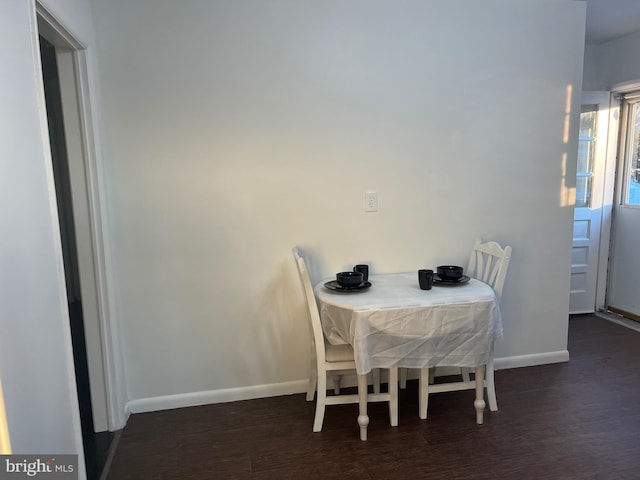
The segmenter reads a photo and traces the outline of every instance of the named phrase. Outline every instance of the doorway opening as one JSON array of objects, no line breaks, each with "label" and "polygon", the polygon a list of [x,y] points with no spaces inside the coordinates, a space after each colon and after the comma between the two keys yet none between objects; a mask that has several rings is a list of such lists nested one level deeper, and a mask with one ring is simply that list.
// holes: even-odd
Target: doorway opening
[{"label": "doorway opening", "polygon": [[574,210],[569,314],[592,313],[604,309],[607,277],[607,268],[612,216],[613,181],[615,177],[615,166],[613,162],[608,161],[611,145],[610,136],[615,131],[609,123],[614,116],[611,108],[609,92],[582,92],[576,175],[576,196]]},{"label": "doorway opening", "polygon": [[616,192],[614,206],[614,220],[612,226],[612,245],[610,258],[607,297],[607,311],[636,322],[640,321],[640,300],[637,294],[637,285],[640,280],[640,257],[638,253],[637,240],[640,233],[640,83],[629,84],[622,90],[614,91],[613,98],[619,103],[619,135],[616,142],[617,171]]},{"label": "doorway opening", "polygon": [[594,312],[636,330],[640,321],[640,301],[637,295],[637,285],[640,280],[640,258],[637,254],[637,239],[640,235],[640,81],[609,92],[583,92],[578,155],[572,267],[570,314]]},{"label": "doorway opening", "polygon": [[40,48],[49,134],[63,256],[76,380],[87,478],[90,480],[99,478],[107,461],[114,433],[107,431],[97,433],[94,424],[85,332],[80,274],[78,263],[78,250],[72,195],[70,172],[65,135],[61,93],[55,47],[40,35]]}]

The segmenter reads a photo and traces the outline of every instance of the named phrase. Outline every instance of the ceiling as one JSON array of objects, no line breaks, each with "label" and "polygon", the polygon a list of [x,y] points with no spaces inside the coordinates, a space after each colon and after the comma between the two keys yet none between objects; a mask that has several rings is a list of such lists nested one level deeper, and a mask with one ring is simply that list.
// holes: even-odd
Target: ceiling
[{"label": "ceiling", "polygon": [[619,37],[635,32],[640,31],[640,0],[587,0],[586,39],[586,44],[601,44]]}]

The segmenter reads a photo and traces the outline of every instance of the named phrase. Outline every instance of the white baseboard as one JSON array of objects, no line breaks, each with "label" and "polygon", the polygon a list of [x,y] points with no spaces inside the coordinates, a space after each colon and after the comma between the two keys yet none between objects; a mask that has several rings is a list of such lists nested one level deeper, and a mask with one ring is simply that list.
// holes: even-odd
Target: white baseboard
[{"label": "white baseboard", "polygon": [[568,362],[570,358],[568,350],[563,350],[561,351],[549,352],[509,357],[496,358],[494,361],[494,369],[497,370],[532,366],[556,363]]},{"label": "white baseboard", "polygon": [[138,399],[129,401],[126,406],[126,411],[132,413],[140,413],[186,407],[253,399],[295,394],[306,392],[308,383],[307,379],[276,384],[261,385],[218,390],[195,392]]},{"label": "white baseboard", "polygon": [[[127,419],[132,414],[187,407],[254,399],[285,395],[305,393],[309,382],[305,379],[277,384],[260,385],[218,390],[214,390],[162,396],[137,399],[128,402],[125,409]],[[496,370],[565,362],[569,361],[569,351],[560,351],[510,357],[495,358],[494,365]],[[342,386],[355,386],[355,376],[344,376]],[[409,372],[409,379],[417,378],[417,372]],[[383,373],[382,381],[386,378]]]}]

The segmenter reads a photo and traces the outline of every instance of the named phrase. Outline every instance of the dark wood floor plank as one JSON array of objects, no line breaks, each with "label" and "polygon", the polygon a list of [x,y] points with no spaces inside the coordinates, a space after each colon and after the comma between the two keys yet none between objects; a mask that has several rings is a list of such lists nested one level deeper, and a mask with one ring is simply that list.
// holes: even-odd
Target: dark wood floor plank
[{"label": "dark wood floor plank", "polygon": [[409,381],[407,389],[399,393],[399,427],[389,427],[388,409],[385,404],[370,404],[369,440],[361,443],[356,421],[357,405],[328,406],[322,433],[311,433],[315,404],[306,401],[303,394],[132,415],[121,436],[107,480],[146,479],[228,479],[251,480],[274,479],[367,479],[427,478],[431,480],[561,479],[572,480],[639,480],[640,474],[640,334],[593,315],[571,317],[569,336],[570,362],[565,363],[496,371],[496,383],[499,411],[485,413],[485,425],[476,425],[472,391],[434,394],[430,396],[428,420],[418,419],[418,381]]}]

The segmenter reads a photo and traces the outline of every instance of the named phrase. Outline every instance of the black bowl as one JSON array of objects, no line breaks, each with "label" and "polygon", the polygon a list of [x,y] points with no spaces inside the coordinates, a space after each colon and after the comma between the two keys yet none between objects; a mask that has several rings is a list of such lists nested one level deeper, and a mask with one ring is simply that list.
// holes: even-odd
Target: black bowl
[{"label": "black bowl", "polygon": [[337,273],[336,278],[338,284],[344,287],[354,287],[360,285],[363,281],[363,272],[356,272],[352,271],[350,272],[343,272]]},{"label": "black bowl", "polygon": [[443,280],[459,280],[463,275],[463,267],[450,265],[437,266],[437,275]]}]

